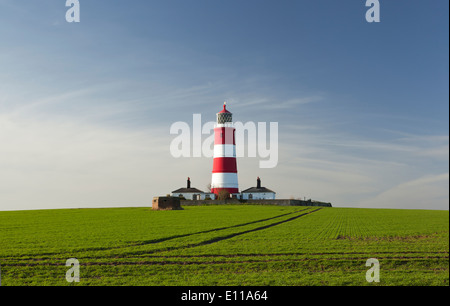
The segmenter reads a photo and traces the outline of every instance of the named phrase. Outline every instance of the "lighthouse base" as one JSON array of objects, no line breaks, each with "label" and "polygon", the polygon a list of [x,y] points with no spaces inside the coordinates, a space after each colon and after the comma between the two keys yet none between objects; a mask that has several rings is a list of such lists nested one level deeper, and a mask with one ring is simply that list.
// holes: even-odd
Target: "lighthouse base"
[{"label": "lighthouse base", "polygon": [[238,194],[239,192],[238,188],[212,188],[211,191],[211,193],[213,193],[217,195],[218,195],[220,191],[224,190],[231,194]]}]

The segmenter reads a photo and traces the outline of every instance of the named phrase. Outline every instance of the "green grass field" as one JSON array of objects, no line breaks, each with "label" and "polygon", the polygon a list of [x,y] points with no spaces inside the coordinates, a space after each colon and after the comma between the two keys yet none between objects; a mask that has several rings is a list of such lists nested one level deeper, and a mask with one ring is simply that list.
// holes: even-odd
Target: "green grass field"
[{"label": "green grass field", "polygon": [[[152,211],[148,208],[83,209],[0,212],[0,264],[2,285],[242,285],[371,285],[449,285],[449,211],[367,209],[349,208],[290,207],[258,205],[224,205],[213,206],[186,207],[180,211]],[[68,283],[65,278],[68,268],[65,264],[68,258],[77,258],[80,263],[80,283]],[[370,258],[377,258],[380,264],[380,283],[366,282],[366,261]]]}]

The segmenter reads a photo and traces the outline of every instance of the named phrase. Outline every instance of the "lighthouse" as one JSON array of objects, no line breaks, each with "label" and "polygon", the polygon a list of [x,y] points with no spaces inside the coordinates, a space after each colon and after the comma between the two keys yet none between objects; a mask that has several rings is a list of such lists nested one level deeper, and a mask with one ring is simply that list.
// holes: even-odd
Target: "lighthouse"
[{"label": "lighthouse", "polygon": [[214,131],[215,138],[214,145],[213,165],[211,187],[211,193],[218,195],[221,190],[225,190],[232,194],[239,194],[236,157],[235,136],[235,129],[232,120],[232,113],[226,109],[226,103],[224,101],[223,110],[217,113],[217,123],[215,124]]}]

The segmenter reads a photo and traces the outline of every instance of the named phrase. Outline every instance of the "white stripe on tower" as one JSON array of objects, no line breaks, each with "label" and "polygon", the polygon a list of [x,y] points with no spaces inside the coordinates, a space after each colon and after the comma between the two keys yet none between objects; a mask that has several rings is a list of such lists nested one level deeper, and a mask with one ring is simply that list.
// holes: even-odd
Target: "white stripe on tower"
[{"label": "white stripe on tower", "polygon": [[237,183],[237,173],[213,173],[212,176],[212,180],[216,182],[221,182],[221,188],[238,188]]},{"label": "white stripe on tower", "polygon": [[235,145],[231,144],[216,144],[218,145],[214,145],[214,157],[236,157],[236,152]]},{"label": "white stripe on tower", "polygon": [[232,113],[226,110],[226,103],[224,103],[223,110],[217,114],[217,123],[214,129],[215,136],[213,170],[211,186],[211,192],[217,195],[222,190],[227,190],[231,195],[239,192],[237,172],[235,141],[235,129],[232,122]]}]

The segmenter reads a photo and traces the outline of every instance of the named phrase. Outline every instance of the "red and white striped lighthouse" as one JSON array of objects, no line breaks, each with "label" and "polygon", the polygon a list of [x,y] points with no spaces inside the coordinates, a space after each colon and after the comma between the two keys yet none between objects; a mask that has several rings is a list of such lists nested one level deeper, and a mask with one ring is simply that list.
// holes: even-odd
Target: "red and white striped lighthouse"
[{"label": "red and white striped lighthouse", "polygon": [[214,147],[214,156],[211,187],[211,192],[217,195],[221,190],[225,190],[232,194],[239,193],[236,156],[235,139],[235,129],[232,120],[232,114],[226,108],[226,101],[223,106],[223,110],[217,113],[217,122],[214,129],[215,138]]}]

